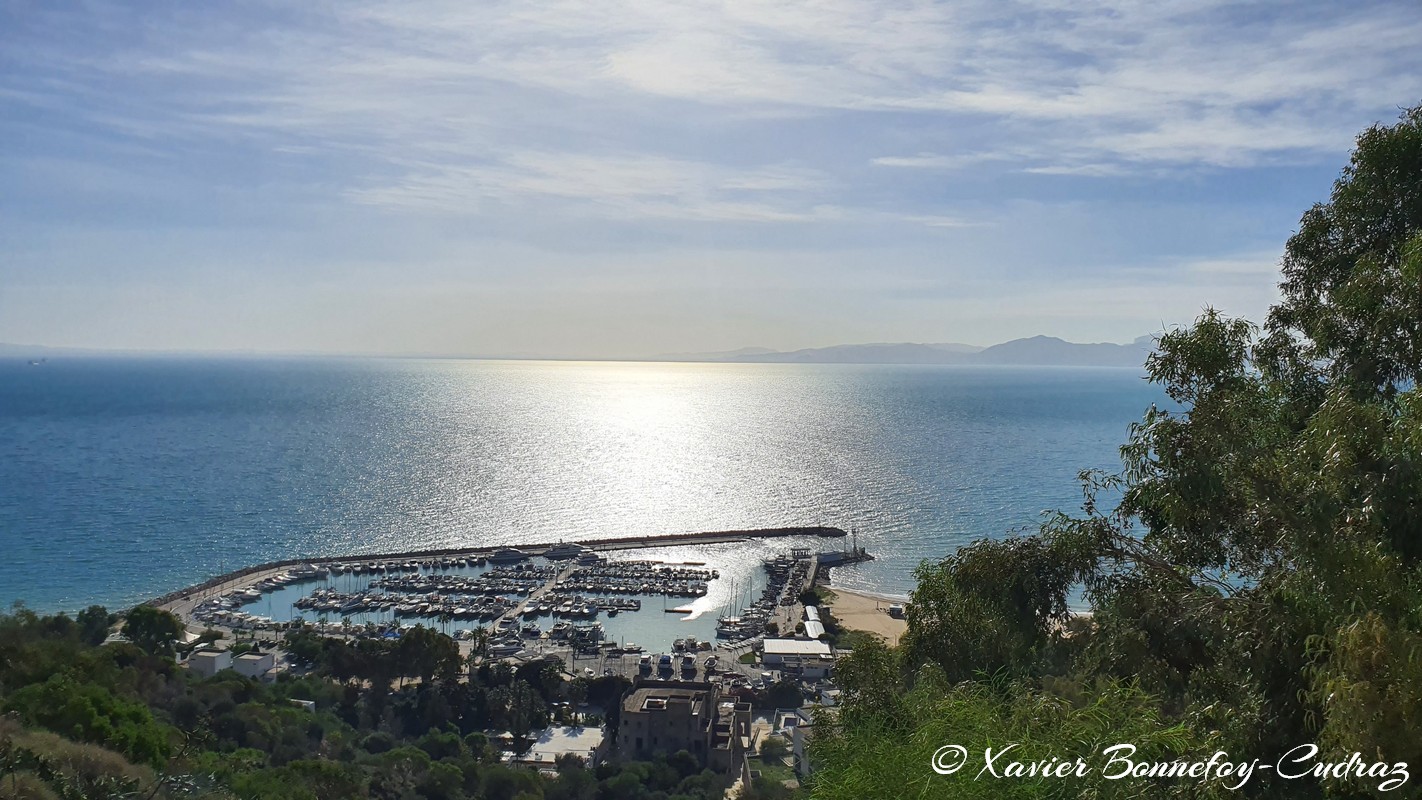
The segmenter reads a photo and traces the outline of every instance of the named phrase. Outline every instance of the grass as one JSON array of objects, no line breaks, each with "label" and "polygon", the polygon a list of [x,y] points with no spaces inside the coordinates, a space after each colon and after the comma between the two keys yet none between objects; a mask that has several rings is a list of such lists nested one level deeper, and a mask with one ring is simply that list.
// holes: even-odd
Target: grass
[{"label": "grass", "polygon": [[763,759],[758,763],[752,762],[751,769],[759,769],[763,777],[778,783],[797,778],[792,767],[784,763],[784,759]]},{"label": "grass", "polygon": [[836,649],[846,649],[851,650],[856,649],[870,642],[883,642],[883,637],[875,633],[851,629],[841,629],[831,637]]}]

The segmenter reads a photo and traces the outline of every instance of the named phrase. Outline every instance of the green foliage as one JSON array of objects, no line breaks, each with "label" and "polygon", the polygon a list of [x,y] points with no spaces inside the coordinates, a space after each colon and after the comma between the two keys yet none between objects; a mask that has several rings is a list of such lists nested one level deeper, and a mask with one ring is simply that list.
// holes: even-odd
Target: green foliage
[{"label": "green foliage", "polygon": [[[1011,757],[1020,761],[1081,757],[1100,765],[1100,750],[1123,741],[1139,746],[1138,759],[1169,760],[1179,757],[1209,757],[1217,743],[1165,717],[1149,696],[1127,685],[1106,683],[1076,701],[1025,688],[1004,696],[983,684],[971,682],[948,688],[940,676],[924,675],[898,706],[908,717],[894,719],[858,701],[844,709],[848,717],[839,722],[827,717],[816,721],[813,754],[815,766],[810,796],[818,800],[857,800],[861,798],[1012,798],[1081,797],[1107,798],[1235,796],[1221,787],[1201,787],[1192,782],[1149,783],[1105,780],[1101,770],[1070,780],[973,780],[981,764],[983,747],[1019,744]],[[947,776],[936,775],[930,767],[934,753],[945,744],[958,744],[977,749],[976,765]]]},{"label": "green foliage", "polygon": [[322,760],[295,761],[282,767],[258,770],[239,775],[233,780],[233,790],[239,797],[284,800],[342,800],[366,795],[367,779],[354,766]]},{"label": "green foliage", "polygon": [[816,584],[809,587],[799,593],[797,600],[801,605],[812,606],[819,606],[827,604],[833,597],[833,593],[824,587]]},{"label": "green foliage", "polygon": [[142,704],[117,697],[106,688],[92,683],[79,683],[61,673],[43,683],[26,686],[13,693],[3,706],[28,724],[45,728],[80,741],[103,745],[122,753],[133,761],[158,766],[164,763],[171,752],[169,732],[155,721],[148,708]]},{"label": "green foliage", "polygon": [[[616,676],[566,684],[556,659],[516,670],[505,665],[479,670],[466,682],[448,668],[446,636],[417,633],[404,648],[386,641],[327,641],[294,630],[292,639],[307,645],[322,675],[283,679],[269,685],[228,672],[199,680],[170,659],[125,642],[94,647],[84,625],[64,616],[41,617],[19,606],[13,615],[0,615],[0,709],[14,718],[0,717],[0,796],[77,798],[166,797],[324,798],[608,798],[621,796],[607,786],[622,779],[622,765],[589,770],[572,758],[556,780],[528,768],[505,766],[483,730],[498,724],[528,733],[545,723],[548,708],[540,689],[554,697],[585,695],[613,710],[629,683]],[[653,797],[720,798],[727,784],[720,776],[684,775],[663,762],[649,765],[629,764],[634,781],[651,781]],[[354,683],[354,674],[384,676],[384,685]],[[391,682],[399,675],[430,679],[392,689]],[[292,698],[315,702],[314,712],[291,706]]]},{"label": "green foliage", "polygon": [[152,772],[129,762],[119,754],[96,745],[75,743],[50,732],[24,730],[12,720],[0,719],[0,798],[82,797],[87,798],[117,797],[143,789],[149,792],[161,791]]},{"label": "green foliage", "polygon": [[1422,105],[1405,111],[1397,126],[1374,125],[1359,135],[1353,156],[1334,186],[1329,202],[1316,205],[1303,216],[1298,233],[1289,240],[1283,263],[1282,300],[1269,313],[1269,351],[1278,366],[1318,375],[1330,382],[1391,393],[1405,384],[1417,385],[1422,361],[1422,266],[1419,262],[1422,223]]},{"label": "green foliage", "polygon": [[[1148,409],[1123,446],[1120,475],[1084,474],[1081,514],[1055,514],[1035,535],[978,543],[920,569],[902,648],[862,647],[838,665],[845,701],[837,718],[817,727],[812,757],[822,762],[813,797],[1127,796],[1209,795],[1209,787],[1073,784],[1068,790],[1032,780],[982,785],[948,780],[925,771],[935,743],[1022,741],[1023,755],[1060,755],[1097,742],[1105,730],[1117,741],[1156,742],[1162,753],[1200,752],[1209,747],[1268,760],[1303,742],[1317,742],[1328,754],[1416,764],[1422,759],[1422,425],[1422,109],[1406,111],[1398,125],[1366,130],[1329,201],[1308,211],[1285,253],[1281,302],[1271,310],[1263,339],[1253,325],[1207,310],[1192,327],[1164,333],[1145,367],[1173,405]],[[1256,781],[1260,796],[1377,796],[1378,781]],[[1068,616],[1064,600],[1075,590],[1083,591],[1094,612],[1087,619]]]},{"label": "green foliage", "polygon": [[93,605],[80,612],[76,617],[76,622],[79,628],[81,642],[94,646],[101,644],[107,637],[112,626],[117,620],[116,616],[109,613],[103,606]]},{"label": "green foliage", "polygon": [[453,676],[462,664],[457,644],[449,637],[432,629],[417,626],[403,633],[395,650],[394,657],[401,666],[400,674],[419,678],[426,683],[437,675]]},{"label": "green foliage", "polygon": [[762,743],[760,749],[760,753],[763,759],[775,760],[783,758],[788,752],[789,748],[783,737],[777,736],[768,736]]},{"label": "green foliage", "polygon": [[151,606],[141,605],[129,611],[124,620],[123,630],[128,639],[148,653],[158,655],[171,655],[174,651],[174,641],[180,638],[183,630],[182,624],[174,615]]},{"label": "green foliage", "polygon": [[781,680],[768,687],[765,691],[762,705],[767,708],[788,709],[798,708],[803,702],[804,698],[797,683],[787,680]]},{"label": "green foliage", "polygon": [[916,571],[917,585],[906,613],[910,628],[902,641],[911,662],[934,662],[954,681],[1006,671],[1017,675],[1034,672],[1054,632],[1067,618],[1067,598],[1073,586],[1081,582],[1097,563],[1096,554],[1068,536],[1050,537],[1023,537],[975,543],[936,563],[925,564]]}]

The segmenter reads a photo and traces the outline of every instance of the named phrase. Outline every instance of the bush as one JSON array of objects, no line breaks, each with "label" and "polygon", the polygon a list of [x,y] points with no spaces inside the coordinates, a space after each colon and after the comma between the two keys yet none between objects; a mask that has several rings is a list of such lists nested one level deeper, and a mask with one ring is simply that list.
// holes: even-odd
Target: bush
[{"label": "bush", "polygon": [[783,737],[777,736],[768,736],[761,742],[760,753],[763,760],[778,760],[783,758],[790,749]]},{"label": "bush", "polygon": [[388,733],[380,731],[368,735],[362,742],[361,747],[367,752],[373,754],[379,754],[388,752],[395,746],[395,742],[392,736]]}]

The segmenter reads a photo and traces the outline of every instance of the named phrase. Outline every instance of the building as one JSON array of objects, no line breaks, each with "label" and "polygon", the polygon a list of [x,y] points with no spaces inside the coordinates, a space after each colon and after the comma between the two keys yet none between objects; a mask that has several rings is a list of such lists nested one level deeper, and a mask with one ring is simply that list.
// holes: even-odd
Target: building
[{"label": "building", "polygon": [[779,668],[788,665],[797,665],[803,661],[834,658],[834,648],[830,643],[811,639],[776,639],[768,638],[763,640],[761,649],[763,662],[766,666]]},{"label": "building", "polygon": [[[813,769],[809,754],[809,748],[815,729],[814,721],[809,709],[801,709],[794,713],[796,718],[782,721],[782,730],[788,731],[795,773],[802,779],[807,778],[812,773]],[[838,711],[834,709],[826,709],[820,712],[833,719]]]},{"label": "building", "polygon": [[627,758],[647,758],[658,753],[669,754],[685,750],[710,769],[722,772],[745,772],[745,755],[750,745],[750,705],[721,692],[719,684],[687,681],[644,681],[637,683],[624,699],[618,736],[619,751]]},{"label": "building", "polygon": [[503,757],[507,762],[536,767],[543,771],[555,770],[558,757],[569,755],[578,756],[588,768],[597,766],[605,755],[605,739],[603,730],[598,727],[574,726],[548,727],[540,732],[527,751],[521,754],[506,752]]},{"label": "building", "polygon": [[270,653],[247,652],[232,658],[232,668],[240,674],[250,678],[264,678],[275,666],[275,659],[274,654]]},{"label": "building", "polygon": [[187,660],[189,670],[204,677],[210,677],[223,670],[232,668],[233,662],[231,653],[226,650],[199,650],[191,654]]},{"label": "building", "polygon": [[782,663],[781,672],[783,676],[799,680],[816,681],[832,679],[834,674],[835,659],[823,657],[812,657]]}]

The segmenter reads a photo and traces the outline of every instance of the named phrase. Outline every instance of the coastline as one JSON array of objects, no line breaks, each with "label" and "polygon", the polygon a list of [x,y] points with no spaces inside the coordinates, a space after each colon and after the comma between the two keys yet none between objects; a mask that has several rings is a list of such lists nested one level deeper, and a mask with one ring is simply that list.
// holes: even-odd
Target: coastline
[{"label": "coastline", "polygon": [[842,628],[870,633],[883,638],[889,645],[896,645],[907,630],[907,622],[902,618],[891,617],[887,611],[888,605],[905,603],[906,598],[873,592],[837,587],[830,584],[826,589],[836,596],[828,604],[834,618]]}]

